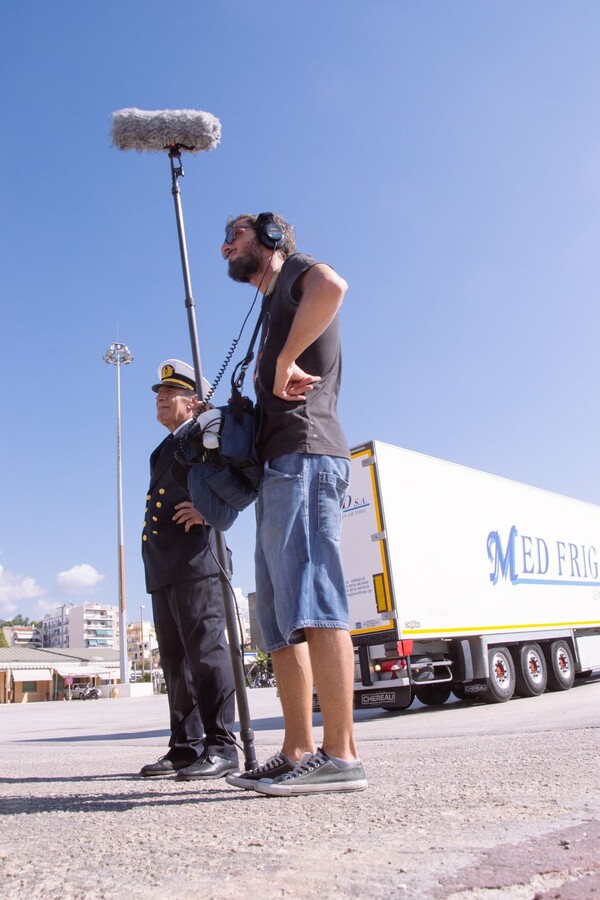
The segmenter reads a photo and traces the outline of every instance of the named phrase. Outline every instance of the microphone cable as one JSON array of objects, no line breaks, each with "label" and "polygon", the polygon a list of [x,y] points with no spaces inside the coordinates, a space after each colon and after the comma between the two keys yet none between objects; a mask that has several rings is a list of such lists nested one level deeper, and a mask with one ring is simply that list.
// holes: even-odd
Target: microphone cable
[{"label": "microphone cable", "polygon": [[238,335],[233,339],[229,348],[213,382],[194,417],[195,419],[208,408],[208,403],[214,395],[219,384],[233,356],[238,345],[247,322],[255,306],[260,290],[271,265],[275,253],[275,249],[273,249],[255,292],[251,305],[243,321]]}]

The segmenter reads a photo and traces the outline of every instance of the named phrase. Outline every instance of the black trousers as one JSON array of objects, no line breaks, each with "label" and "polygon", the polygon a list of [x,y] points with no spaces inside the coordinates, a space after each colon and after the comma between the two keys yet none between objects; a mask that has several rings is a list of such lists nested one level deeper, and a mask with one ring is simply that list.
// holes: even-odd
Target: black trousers
[{"label": "black trousers", "polygon": [[225,637],[225,619],[219,575],[210,575],[193,581],[170,585],[152,594],[153,614],[162,666],[168,693],[171,735],[167,757],[173,761],[195,762],[204,752],[233,760],[237,760],[237,751],[230,735],[235,717],[234,685],[230,653]]}]

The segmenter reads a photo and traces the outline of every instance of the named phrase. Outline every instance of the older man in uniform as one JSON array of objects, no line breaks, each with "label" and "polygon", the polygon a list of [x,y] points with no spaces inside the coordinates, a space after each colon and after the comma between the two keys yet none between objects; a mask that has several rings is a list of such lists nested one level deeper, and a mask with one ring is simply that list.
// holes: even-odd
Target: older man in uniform
[{"label": "older man in uniform", "polygon": [[151,594],[154,620],[162,666],[168,691],[171,733],[168,752],[157,761],[143,766],[140,774],[146,777],[177,773],[178,780],[218,778],[238,769],[237,752],[232,731],[234,716],[234,686],[230,655],[225,637],[225,621],[213,531],[204,521],[172,474],[175,454],[192,422],[197,399],[193,368],[179,360],[170,358],[159,366],[160,383],[155,384],[157,419],[170,433],[150,456],[150,480],[142,541],[142,549],[147,591]]}]

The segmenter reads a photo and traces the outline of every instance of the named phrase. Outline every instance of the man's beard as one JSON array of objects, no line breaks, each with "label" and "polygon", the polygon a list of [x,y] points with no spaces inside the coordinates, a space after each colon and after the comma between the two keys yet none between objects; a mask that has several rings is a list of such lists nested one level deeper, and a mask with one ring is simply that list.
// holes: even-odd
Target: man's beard
[{"label": "man's beard", "polygon": [[243,256],[239,255],[228,262],[228,275],[235,281],[242,283],[249,283],[252,277],[259,272],[263,263],[263,257],[259,246],[250,246],[245,252]]}]

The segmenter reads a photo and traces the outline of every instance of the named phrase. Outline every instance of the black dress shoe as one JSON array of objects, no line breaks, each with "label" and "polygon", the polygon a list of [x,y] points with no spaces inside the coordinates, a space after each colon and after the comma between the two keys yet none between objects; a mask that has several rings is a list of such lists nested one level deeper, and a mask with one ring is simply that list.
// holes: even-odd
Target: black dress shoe
[{"label": "black dress shoe", "polygon": [[234,771],[239,771],[239,765],[237,761],[224,758],[219,756],[205,754],[198,761],[192,764],[178,770],[176,780],[183,780],[214,779],[222,777],[228,773]]},{"label": "black dress shoe", "polygon": [[174,763],[166,757],[161,757],[154,763],[148,764],[143,766],[139,774],[144,777],[158,776],[163,775],[169,775],[173,774],[179,769],[186,766],[186,762]]}]

